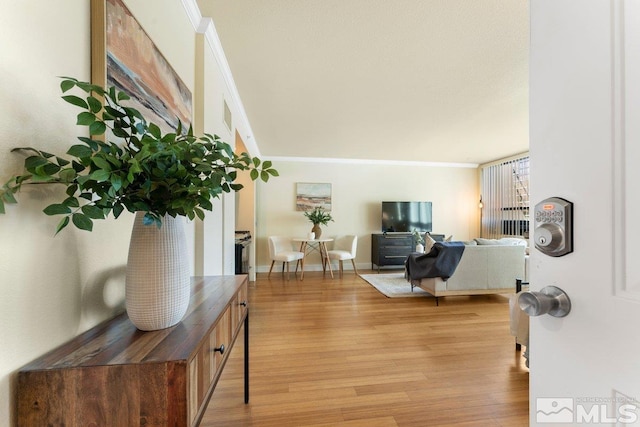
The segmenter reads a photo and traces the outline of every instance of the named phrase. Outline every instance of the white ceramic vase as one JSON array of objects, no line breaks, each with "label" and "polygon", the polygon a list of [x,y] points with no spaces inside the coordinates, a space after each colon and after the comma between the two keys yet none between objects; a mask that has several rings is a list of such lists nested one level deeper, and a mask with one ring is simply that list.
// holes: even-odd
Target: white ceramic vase
[{"label": "white ceramic vase", "polygon": [[183,217],[164,216],[161,227],[143,224],[144,212],[137,212],[131,236],[126,273],[126,310],[131,321],[138,329],[146,331],[168,328],[180,322],[188,308],[190,297],[190,272],[186,239]]},{"label": "white ceramic vase", "polygon": [[425,247],[421,244],[416,244],[416,252],[423,253],[425,252]]}]

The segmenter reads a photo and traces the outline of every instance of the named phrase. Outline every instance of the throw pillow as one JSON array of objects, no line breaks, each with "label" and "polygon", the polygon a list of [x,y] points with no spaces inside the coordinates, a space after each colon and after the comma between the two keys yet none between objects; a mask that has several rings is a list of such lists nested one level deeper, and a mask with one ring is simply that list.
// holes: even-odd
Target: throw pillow
[{"label": "throw pillow", "polygon": [[425,236],[425,253],[429,253],[436,242],[431,236],[431,235],[427,233]]},{"label": "throw pillow", "polygon": [[444,241],[446,242],[450,242],[452,241],[452,237],[454,236],[451,235],[447,237]]}]

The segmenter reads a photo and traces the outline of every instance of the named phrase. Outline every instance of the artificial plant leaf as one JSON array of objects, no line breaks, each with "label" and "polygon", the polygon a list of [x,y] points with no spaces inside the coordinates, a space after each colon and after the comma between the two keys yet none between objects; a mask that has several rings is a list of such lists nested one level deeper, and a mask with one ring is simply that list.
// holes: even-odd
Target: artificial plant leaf
[{"label": "artificial plant leaf", "polygon": [[161,138],[161,131],[159,127],[153,123],[149,123],[148,128],[149,132],[154,138],[159,139]]},{"label": "artificial plant leaf", "polygon": [[56,161],[59,166],[65,166],[69,164],[71,163],[67,160],[63,158],[59,157],[56,156]]},{"label": "artificial plant leaf", "polygon": [[58,175],[61,181],[65,183],[69,183],[73,182],[73,181],[77,175],[76,171],[75,170],[71,168],[67,168],[60,171]]},{"label": "artificial plant leaf", "polygon": [[92,157],[92,162],[99,168],[107,171],[111,171],[112,170],[111,165],[107,160],[102,157],[96,156]]},{"label": "artificial plant leaf", "polygon": [[81,230],[92,231],[93,222],[92,221],[89,217],[84,214],[80,213],[74,213],[72,216],[72,221],[75,226]]},{"label": "artificial plant leaf", "polygon": [[118,218],[120,215],[124,210],[124,206],[121,204],[118,203],[113,206],[113,211],[112,209],[115,218]]},{"label": "artificial plant leaf", "polygon": [[91,205],[84,205],[81,209],[84,214],[88,217],[92,219],[104,219],[104,214],[103,210],[95,206]]},{"label": "artificial plant leaf", "polygon": [[119,191],[122,187],[123,183],[123,180],[120,175],[114,173],[110,175],[110,180],[112,187],[112,188],[115,192]]},{"label": "artificial plant leaf", "polygon": [[96,115],[90,112],[82,112],[77,115],[77,120],[76,124],[78,125],[82,125],[86,126],[90,125],[96,121]]},{"label": "artificial plant leaf", "polygon": [[42,166],[48,163],[49,162],[45,159],[39,156],[30,156],[25,159],[24,164],[25,169],[32,172],[36,168],[40,166]]},{"label": "artificial plant leaf", "polygon": [[87,103],[89,108],[92,113],[97,113],[102,109],[102,105],[101,101],[96,98],[90,95],[87,99]]},{"label": "artificial plant leaf", "polygon": [[69,217],[67,216],[65,216],[58,224],[56,228],[56,234],[57,234],[69,224]]},{"label": "artificial plant leaf", "polygon": [[200,207],[206,210],[212,211],[213,210],[213,206],[207,194],[203,193],[198,200],[198,205],[199,203]]},{"label": "artificial plant leaf", "polygon": [[122,128],[114,128],[112,131],[114,135],[121,138],[125,138],[129,136],[130,135],[129,132]]},{"label": "artificial plant leaf", "polygon": [[79,140],[87,144],[93,151],[97,151],[99,147],[98,141],[92,139],[87,137],[78,137],[78,141]]},{"label": "artificial plant leaf", "polygon": [[[107,161],[117,168],[121,168],[122,164],[122,160],[121,160],[117,157],[110,156],[106,158]],[[120,156],[121,154],[121,150],[119,150],[117,156]],[[114,147],[117,148],[119,147]]]},{"label": "artificial plant leaf", "polygon": [[51,215],[66,214],[71,213],[71,209],[67,206],[63,204],[52,204],[48,206],[42,211],[47,215]]},{"label": "artificial plant leaf", "polygon": [[89,175],[89,178],[98,182],[103,182],[109,180],[110,175],[110,171],[100,170],[96,170]]},{"label": "artificial plant leaf", "polygon": [[71,104],[82,108],[86,109],[89,107],[88,106],[84,99],[74,95],[67,95],[62,97],[62,99]]},{"label": "artificial plant leaf", "polygon": [[74,160],[73,162],[72,160],[72,168],[78,173],[83,171],[86,167],[83,165],[79,163]]},{"label": "artificial plant leaf", "polygon": [[259,175],[259,173],[257,169],[252,169],[250,172],[250,178],[255,181],[258,177]]},{"label": "artificial plant leaf", "polygon": [[106,125],[104,122],[100,121],[95,121],[90,125],[89,130],[91,135],[101,135],[105,133],[106,131]]},{"label": "artificial plant leaf", "polygon": [[75,86],[75,81],[68,79],[64,79],[60,84],[61,91],[64,93],[71,89]]},{"label": "artificial plant leaf", "polygon": [[[73,196],[77,190],[78,188],[77,184],[72,184],[68,186],[66,190],[66,194],[69,196]],[[61,174],[62,176],[62,173]]]},{"label": "artificial plant leaf", "polygon": [[5,210],[4,202],[0,196],[0,214],[4,214],[6,213]]},{"label": "artificial plant leaf", "polygon": [[73,197],[69,197],[63,201],[63,205],[70,207],[78,207],[80,206],[78,201],[77,198]]},{"label": "artificial plant leaf", "polygon": [[40,151],[40,155],[43,157],[48,159],[49,158],[54,157],[54,154],[48,153],[49,152]]},{"label": "artificial plant leaf", "polygon": [[102,89],[98,86],[90,84],[92,83],[86,82],[76,81],[76,85],[83,90],[88,93],[97,89]]},{"label": "artificial plant leaf", "polygon": [[52,163],[48,163],[43,165],[39,166],[34,170],[37,175],[46,176],[50,176],[50,177],[54,175],[61,169],[58,165]]},{"label": "artificial plant leaf", "polygon": [[[88,147],[84,145],[72,145],[67,152],[67,154],[78,158],[84,158],[91,157],[93,153],[93,151]],[[75,170],[75,165],[74,168]]]},{"label": "artificial plant leaf", "polygon": [[126,117],[126,114],[123,112],[117,109],[110,106],[105,106],[105,111],[109,113],[111,116],[119,118]]},{"label": "artificial plant leaf", "polygon": [[3,201],[7,203],[16,204],[17,202],[12,191],[8,188],[7,190],[1,193],[0,201]]}]

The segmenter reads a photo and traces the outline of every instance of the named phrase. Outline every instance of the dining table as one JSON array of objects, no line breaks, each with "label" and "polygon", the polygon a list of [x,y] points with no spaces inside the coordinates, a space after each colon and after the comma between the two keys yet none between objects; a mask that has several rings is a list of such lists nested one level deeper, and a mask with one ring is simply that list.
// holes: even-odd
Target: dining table
[{"label": "dining table", "polygon": [[335,240],[331,238],[316,238],[312,239],[306,238],[293,238],[292,241],[300,244],[300,250],[304,255],[301,265],[301,273],[300,280],[304,280],[304,269],[305,261],[308,255],[314,252],[318,252],[320,254],[323,271],[326,271],[327,264],[332,278],[334,277],[331,265],[329,261],[327,245],[326,244]]}]

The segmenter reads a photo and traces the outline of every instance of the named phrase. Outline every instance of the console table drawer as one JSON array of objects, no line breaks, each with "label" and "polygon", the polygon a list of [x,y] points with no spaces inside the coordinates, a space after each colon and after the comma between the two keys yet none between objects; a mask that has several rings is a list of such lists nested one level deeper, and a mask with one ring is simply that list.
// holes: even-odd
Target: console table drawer
[{"label": "console table drawer", "polygon": [[193,423],[197,416],[200,409],[204,407],[205,400],[209,395],[211,390],[221,373],[220,368],[224,359],[228,356],[228,351],[230,351],[231,337],[230,321],[231,317],[231,309],[229,307],[219,319],[216,325],[202,345],[196,354],[189,363],[189,420]]},{"label": "console table drawer", "polygon": [[231,329],[232,333],[235,333],[236,329],[240,327],[240,325],[246,314],[248,305],[248,288],[244,285],[238,292],[234,301],[231,306]]}]

